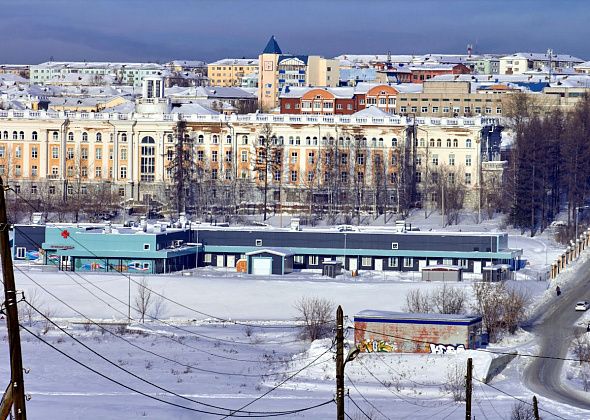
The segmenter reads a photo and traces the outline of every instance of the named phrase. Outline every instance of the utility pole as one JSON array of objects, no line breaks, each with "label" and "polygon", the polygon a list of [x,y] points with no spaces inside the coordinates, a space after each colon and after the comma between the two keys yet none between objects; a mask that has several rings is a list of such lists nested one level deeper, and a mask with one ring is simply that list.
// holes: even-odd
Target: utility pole
[{"label": "utility pole", "polygon": [[344,420],[345,413],[344,410],[344,344],[343,317],[343,311],[340,305],[338,306],[336,314],[336,394],[337,416],[337,420]]},{"label": "utility pole", "polygon": [[471,414],[472,392],[472,358],[468,358],[467,361],[466,384],[466,411],[465,420],[471,420]]},{"label": "utility pole", "polygon": [[0,409],[2,415],[2,419],[6,419],[10,413],[10,409],[12,406],[15,420],[26,420],[25,392],[24,385],[18,314],[16,292],[11,252],[9,241],[8,223],[6,210],[5,189],[2,178],[0,178],[0,251],[4,284],[4,291],[5,297],[4,308],[8,333],[11,373],[11,381],[6,390]]},{"label": "utility pole", "polygon": [[538,402],[536,396],[533,396],[533,404],[534,416],[535,420],[540,420],[539,412],[538,407]]}]

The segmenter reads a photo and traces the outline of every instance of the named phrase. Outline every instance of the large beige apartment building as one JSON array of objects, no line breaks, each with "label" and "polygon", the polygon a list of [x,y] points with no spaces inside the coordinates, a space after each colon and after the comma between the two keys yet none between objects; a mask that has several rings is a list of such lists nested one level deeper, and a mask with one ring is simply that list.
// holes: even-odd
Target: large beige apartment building
[{"label": "large beige apartment building", "polygon": [[258,59],[223,59],[207,65],[208,78],[211,86],[230,87],[238,87],[242,85],[242,79],[244,76],[251,75],[258,72]]},{"label": "large beige apartment building", "polygon": [[[190,182],[207,184],[207,196],[214,200],[226,186],[237,193],[239,202],[260,202],[263,180],[259,167],[263,133],[270,127],[274,166],[269,175],[269,201],[295,205],[303,203],[312,195],[325,199],[327,189],[337,183],[342,198],[356,189],[368,206],[381,194],[394,206],[402,183],[416,189],[414,200],[428,202],[437,170],[444,167],[446,176],[453,177],[452,181],[463,184],[472,198],[477,194],[482,171],[502,168],[499,153],[500,139],[498,121],[481,118],[420,118],[392,117],[248,114],[244,115],[182,115],[184,139],[191,139],[191,155],[199,177]],[[160,197],[172,187],[174,175],[172,165],[178,147],[179,114],[118,114],[30,111],[0,111],[0,173],[14,189],[30,197],[39,193],[73,195],[76,185],[81,185],[81,194],[89,193],[98,185],[106,185],[123,198],[139,203],[148,197]]]}]

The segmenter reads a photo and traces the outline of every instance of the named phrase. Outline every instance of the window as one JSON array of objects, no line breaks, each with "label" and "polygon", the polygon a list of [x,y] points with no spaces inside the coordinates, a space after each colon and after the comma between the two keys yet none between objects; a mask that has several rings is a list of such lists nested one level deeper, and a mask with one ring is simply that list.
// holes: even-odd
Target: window
[{"label": "window", "polygon": [[172,161],[174,157],[174,153],[172,148],[167,149],[166,158],[168,162]]},{"label": "window", "polygon": [[455,164],[455,156],[454,154],[450,154],[449,157],[449,164],[450,166],[454,166]]},{"label": "window", "polygon": [[143,247],[144,250],[150,250],[150,244],[144,244]]},{"label": "window", "polygon": [[100,178],[102,177],[102,168],[100,167],[96,167],[95,170],[95,178],[99,179]]},{"label": "window", "polygon": [[392,138],[391,145],[392,147],[396,147],[398,146],[398,142],[397,138]]},{"label": "window", "polygon": [[122,179],[126,179],[127,177],[127,170],[126,166],[121,166],[120,169],[120,178]]},{"label": "window", "polygon": [[361,261],[361,265],[365,267],[371,267],[372,265],[372,258],[370,257],[362,257]]},{"label": "window", "polygon": [[81,159],[86,160],[88,159],[88,149],[84,147],[85,148],[81,148]]},{"label": "window", "polygon": [[[57,141],[59,138],[58,132],[54,131],[52,134],[52,137],[53,141]],[[7,138],[7,132],[3,132],[5,133],[5,138]]]},{"label": "window", "polygon": [[451,146],[451,139],[447,139],[446,144],[449,149]]},{"label": "window", "polygon": [[317,256],[309,256],[308,261],[310,266],[311,265],[318,265],[319,263],[319,257]]},{"label": "window", "polygon": [[212,254],[208,253],[204,254],[204,262],[207,263],[211,263],[212,261]]},{"label": "window", "polygon": [[140,151],[140,181],[149,181],[153,182],[155,178],[155,140],[149,136],[145,136],[141,141],[142,145]]},{"label": "window", "polygon": [[302,255],[295,255],[294,258],[294,263],[299,264],[304,264],[305,262],[305,257]]},{"label": "window", "polygon": [[458,139],[453,139],[453,147],[457,148],[458,146]]},{"label": "window", "polygon": [[202,150],[198,150],[197,153],[197,160],[199,161],[203,161],[204,159],[204,151]]},{"label": "window", "polygon": [[388,260],[388,267],[393,268],[398,267],[398,258],[396,257],[389,257]]},{"label": "window", "polygon": [[314,178],[315,178],[314,175],[315,175],[313,171],[309,171],[308,174],[307,178],[308,182],[313,182]]},{"label": "window", "polygon": [[439,161],[438,159],[438,155],[432,155],[432,164],[436,166],[438,166]]},{"label": "window", "polygon": [[291,182],[297,182],[297,171],[291,171]]},{"label": "window", "polygon": [[217,135],[213,135],[212,138],[212,143],[214,144],[218,144],[218,137]]},{"label": "window", "polygon": [[126,148],[122,148],[120,151],[120,160],[127,160],[127,150]]},{"label": "window", "polygon": [[248,159],[248,155],[247,151],[241,151],[241,162],[247,162]]},{"label": "window", "polygon": [[211,161],[213,162],[217,162],[218,160],[218,152],[216,151],[212,151],[211,154]]},{"label": "window", "polygon": [[464,268],[468,268],[468,260],[466,259],[459,259],[458,261],[458,265],[459,265]]},{"label": "window", "polygon": [[465,173],[465,184],[470,185],[471,183],[471,173]]},{"label": "window", "polygon": [[54,159],[58,159],[59,157],[59,148],[57,146],[53,146],[52,149],[52,158]]},{"label": "window", "polygon": [[466,139],[466,140],[465,144],[466,148],[471,148],[472,146],[472,140],[470,139]]},{"label": "window", "polygon": [[439,107],[437,106],[433,106],[432,108],[432,112],[434,113],[438,113],[439,111]]},{"label": "window", "polygon": [[38,176],[38,167],[37,165],[33,165],[32,167],[31,165],[31,176],[34,177]]},{"label": "window", "polygon": [[449,173],[448,176],[448,181],[452,186],[455,182],[455,174],[453,173]]},{"label": "window", "polygon": [[216,169],[212,169],[211,172],[211,179],[213,180],[217,180],[218,178],[218,170]]},{"label": "window", "polygon": [[32,140],[38,140],[38,133],[35,131],[33,131],[32,134]]},{"label": "window", "polygon": [[497,107],[496,109],[496,113],[498,114],[502,114],[502,109],[501,107]]},{"label": "window", "polygon": [[362,165],[364,164],[364,154],[360,153],[357,156],[357,164]]},{"label": "window", "polygon": [[261,247],[263,243],[262,239],[256,239],[255,242],[255,246],[257,247]]},{"label": "window", "polygon": [[96,133],[96,142],[102,142],[102,134],[100,133]]},{"label": "window", "polygon": [[18,138],[18,133],[15,131],[13,131],[12,135],[12,139],[15,140],[19,139]]},{"label": "window", "polygon": [[313,152],[309,152],[308,155],[308,163],[313,164],[315,160],[315,153]]},{"label": "window", "polygon": [[98,160],[102,159],[102,148],[99,147],[95,149],[95,159]]},{"label": "window", "polygon": [[17,158],[21,158],[22,154],[21,148],[20,146],[16,146],[15,151],[15,157]]},{"label": "window", "polygon": [[416,172],[415,174],[416,182],[419,183],[422,181],[421,176],[422,175],[421,172]]},{"label": "window", "polygon": [[82,135],[82,142],[88,142],[88,134],[87,132],[83,132]]},{"label": "window", "polygon": [[437,139],[436,143],[437,147],[440,147],[438,148],[442,147],[442,141],[441,139]]},{"label": "window", "polygon": [[31,194],[36,194],[38,193],[38,189],[37,185],[32,185],[31,188]]},{"label": "window", "polygon": [[21,176],[21,165],[17,164],[16,166],[15,164],[15,176]]},{"label": "window", "polygon": [[465,165],[467,166],[471,166],[472,162],[472,160],[471,155],[466,155]]},{"label": "window", "polygon": [[24,247],[17,247],[16,252],[16,258],[20,259],[24,259],[26,256],[26,248]]},{"label": "window", "polygon": [[71,159],[70,160],[74,158],[74,149],[72,147],[68,147],[70,148],[67,148],[67,159]]},{"label": "window", "polygon": [[121,136],[121,142],[127,142],[127,135],[126,133],[122,133]]},{"label": "window", "polygon": [[428,107],[426,106],[422,106],[421,108],[421,112],[423,113],[427,113],[428,111]]},{"label": "window", "polygon": [[396,242],[392,242],[391,245],[391,249],[394,250],[398,250],[399,248],[399,244]]},{"label": "window", "polygon": [[413,258],[405,257],[404,256],[403,262],[403,266],[407,268],[413,267]]}]

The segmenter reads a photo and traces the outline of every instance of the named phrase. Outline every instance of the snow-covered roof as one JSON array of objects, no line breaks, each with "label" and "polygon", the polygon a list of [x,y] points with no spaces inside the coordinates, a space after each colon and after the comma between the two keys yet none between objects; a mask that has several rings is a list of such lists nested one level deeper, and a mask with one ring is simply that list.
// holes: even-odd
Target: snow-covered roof
[{"label": "snow-covered roof", "polygon": [[207,64],[203,61],[197,60],[174,60],[166,64],[174,66],[191,67],[201,67],[206,65]]},{"label": "snow-covered roof", "polygon": [[208,64],[208,66],[258,66],[259,59],[248,59],[244,58],[240,59],[225,58],[227,59],[222,59]]},{"label": "snow-covered roof", "polygon": [[271,247],[267,248],[264,248],[258,249],[254,251],[248,252],[245,255],[249,256],[264,253],[268,253],[276,255],[285,257],[294,255],[294,253],[289,250],[289,249],[277,247]]},{"label": "snow-covered roof", "polygon": [[553,61],[565,62],[580,63],[585,61],[572,55],[562,54],[551,54],[551,57],[546,53],[518,52],[513,54],[499,58],[502,60],[516,58],[523,58],[528,60],[541,61],[549,61],[550,58]]},{"label": "snow-covered roof", "polygon": [[387,117],[391,117],[391,114],[388,113],[380,109],[375,106],[371,106],[357,112],[353,114],[352,115],[356,117],[375,117],[380,118]]},{"label": "snow-covered roof", "polygon": [[472,323],[481,322],[481,317],[473,315],[449,314],[441,314],[409,313],[389,311],[373,310],[363,310],[354,315],[355,322],[357,318],[366,319],[384,320],[417,321],[451,322]]},{"label": "snow-covered roof", "polygon": [[574,66],[575,69],[579,68],[580,69],[586,69],[590,68],[590,61],[585,61],[585,62],[578,64]]},{"label": "snow-covered roof", "polygon": [[206,107],[199,103],[190,103],[186,104],[182,104],[177,107],[172,108],[172,113],[192,115],[192,114],[205,115],[217,115],[220,113],[213,110],[207,107]]}]

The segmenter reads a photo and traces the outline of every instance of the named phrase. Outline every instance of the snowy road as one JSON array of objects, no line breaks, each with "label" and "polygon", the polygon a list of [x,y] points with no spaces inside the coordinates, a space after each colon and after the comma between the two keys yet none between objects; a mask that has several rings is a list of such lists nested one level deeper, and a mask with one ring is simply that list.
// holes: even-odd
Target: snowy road
[{"label": "snowy road", "polygon": [[562,373],[564,361],[560,360],[567,356],[567,352],[575,333],[575,323],[584,313],[573,311],[576,301],[585,300],[590,301],[590,261],[587,261],[578,268],[577,279],[569,283],[567,287],[563,287],[563,292],[561,296],[550,301],[539,309],[531,330],[539,337],[540,343],[539,354],[557,359],[534,358],[524,371],[524,381],[531,390],[550,399],[585,409],[590,409],[590,397],[586,394],[568,387],[563,380]]}]

